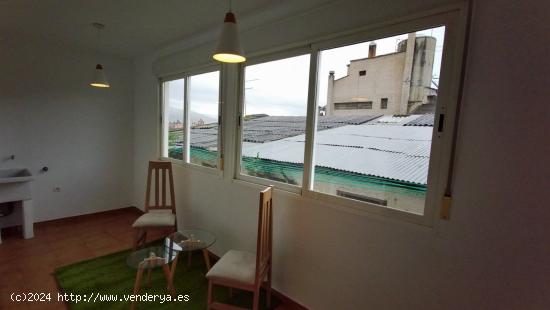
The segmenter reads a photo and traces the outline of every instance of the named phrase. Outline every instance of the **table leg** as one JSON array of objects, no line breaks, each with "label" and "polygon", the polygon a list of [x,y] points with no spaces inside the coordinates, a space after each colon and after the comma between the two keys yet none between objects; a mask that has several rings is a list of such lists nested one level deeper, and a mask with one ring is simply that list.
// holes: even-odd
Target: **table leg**
[{"label": "table leg", "polygon": [[169,294],[170,293],[174,297],[176,293],[175,290],[173,283],[173,278],[172,273],[170,269],[167,264],[164,264],[162,267],[167,281]]},{"label": "table leg", "polygon": [[170,270],[171,278],[173,278],[175,273],[178,260],[179,256],[180,253],[178,252],[175,257],[173,261],[172,260],[172,264]]},{"label": "table leg", "polygon": [[209,269],[210,271],[211,266],[210,263],[209,254],[207,249],[204,249],[202,250],[206,266],[208,272]]},{"label": "table leg", "polygon": [[148,270],[147,279],[147,283],[148,287],[151,287],[151,274],[152,268],[149,268]]},{"label": "table leg", "polygon": [[[136,295],[138,295],[139,294],[140,286],[143,274],[143,268],[138,268],[135,282],[133,294]],[[131,309],[134,310],[136,306],[136,302],[135,300],[131,302]]]}]

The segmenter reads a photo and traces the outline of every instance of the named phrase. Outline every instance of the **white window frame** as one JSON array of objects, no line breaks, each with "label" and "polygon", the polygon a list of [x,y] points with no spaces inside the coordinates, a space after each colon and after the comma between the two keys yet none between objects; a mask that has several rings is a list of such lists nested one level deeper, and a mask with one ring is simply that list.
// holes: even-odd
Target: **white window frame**
[{"label": "white window frame", "polygon": [[240,65],[239,76],[239,96],[238,101],[239,103],[237,119],[237,136],[236,143],[238,144],[236,148],[237,152],[235,167],[235,179],[241,180],[247,182],[259,184],[267,186],[273,185],[276,188],[284,190],[289,192],[301,194],[302,192],[303,184],[299,186],[273,180],[252,176],[241,173],[242,142],[244,125],[243,117],[245,105],[244,101],[245,73],[246,66],[250,66],[300,56],[310,54],[310,50],[307,46],[300,48],[295,48],[275,53],[249,58],[245,65]]},{"label": "white window frame", "polygon": [[[236,146],[237,153],[234,179],[265,185],[275,185],[276,188],[300,194],[305,198],[326,202],[331,205],[348,209],[353,212],[367,212],[432,227],[437,215],[436,209],[440,205],[446,190],[449,175],[454,138],[456,118],[460,91],[462,67],[468,16],[468,3],[459,3],[442,8],[424,12],[394,21],[381,23],[357,30],[325,37],[304,47],[258,56],[251,59],[246,65],[250,65],[302,55],[306,49],[310,55],[309,80],[303,179],[301,187],[261,178],[241,174],[242,136],[242,115],[244,107],[244,66],[240,67],[238,82],[239,88],[239,104]],[[375,204],[313,191],[314,153],[317,116],[317,86],[319,53],[323,50],[365,42],[426,29],[434,28],[445,25],[445,35],[438,93],[433,131],[424,211],[422,215],[389,208]],[[444,129],[439,132],[440,115],[444,116]]]},{"label": "white window frame", "polygon": [[[223,126],[222,122],[223,104],[222,96],[223,96],[222,80],[223,72],[223,67],[219,65],[208,65],[188,70],[184,72],[163,77],[158,78],[159,89],[160,119],[160,126],[161,130],[160,137],[159,159],[171,162],[178,165],[218,176],[223,178]],[[219,70],[218,113],[218,146],[217,167],[213,168],[195,164],[190,162],[190,130],[189,111],[190,107],[189,96],[189,78],[197,75],[214,72]],[[163,155],[165,144],[165,129],[167,118],[165,117],[166,113],[165,101],[166,95],[164,87],[164,83],[180,79],[184,79],[184,92],[183,117],[184,135],[183,160],[174,159]]]}]

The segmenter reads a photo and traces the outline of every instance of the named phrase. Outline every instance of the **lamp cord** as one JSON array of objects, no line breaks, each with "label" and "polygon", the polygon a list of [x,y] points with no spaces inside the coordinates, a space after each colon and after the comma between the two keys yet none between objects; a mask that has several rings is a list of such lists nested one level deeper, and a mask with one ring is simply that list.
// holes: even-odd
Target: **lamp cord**
[{"label": "lamp cord", "polygon": [[101,31],[98,27],[97,29],[97,41],[96,48],[99,52],[100,42],[100,31]]}]

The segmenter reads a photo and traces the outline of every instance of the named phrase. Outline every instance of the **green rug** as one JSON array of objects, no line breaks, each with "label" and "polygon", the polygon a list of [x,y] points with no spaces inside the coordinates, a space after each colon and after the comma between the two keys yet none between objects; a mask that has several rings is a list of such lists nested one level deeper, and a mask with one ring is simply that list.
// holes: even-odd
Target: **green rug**
[{"label": "green rug", "polygon": [[[74,294],[73,301],[68,302],[70,309],[129,309],[130,302],[122,300],[132,294],[136,273],[135,269],[128,267],[126,260],[131,251],[128,250],[77,263],[56,269],[55,275],[62,291],[70,298],[70,293]],[[206,270],[203,257],[201,252],[194,252],[192,258],[192,264],[188,268],[186,255],[182,256],[178,263],[174,279],[174,283],[177,295],[181,296],[182,301],[161,301],[157,295],[157,301],[141,301],[136,304],[138,309],[206,309],[206,305],[208,282],[205,277]],[[229,299],[229,290],[224,287],[214,287],[214,300],[242,307],[252,308],[252,293],[234,289],[233,297]],[[140,296],[155,294],[167,299],[166,281],[161,268],[157,268],[152,271],[151,287],[148,287],[145,272],[140,292]],[[276,307],[281,302],[272,296],[272,308]],[[263,292],[260,303],[261,309],[265,309],[265,297]],[[115,301],[99,301],[102,299],[115,297],[119,299]],[[77,295],[81,300],[76,302]],[[90,296],[96,301],[89,300]]]}]

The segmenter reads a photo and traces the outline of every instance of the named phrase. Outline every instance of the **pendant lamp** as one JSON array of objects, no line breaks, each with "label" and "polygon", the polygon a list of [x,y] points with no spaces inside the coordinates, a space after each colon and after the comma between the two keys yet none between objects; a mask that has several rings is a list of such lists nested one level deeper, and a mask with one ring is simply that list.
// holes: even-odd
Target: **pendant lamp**
[{"label": "pendant lamp", "polygon": [[[98,63],[95,68],[92,81],[89,85],[93,87],[103,88],[107,88],[111,87],[106,77],[105,72],[102,65]],[[97,29],[98,37],[98,46],[99,48],[100,35],[100,31],[104,29],[105,25],[98,23],[93,23],[92,26]]]},{"label": "pendant lamp", "polygon": [[236,21],[235,15],[231,12],[231,1],[229,1],[229,11],[226,13],[222,30],[217,48],[214,53],[213,58],[218,61],[225,63],[238,63],[246,61],[243,51],[241,47],[239,37]]}]

